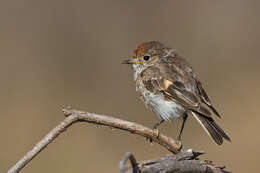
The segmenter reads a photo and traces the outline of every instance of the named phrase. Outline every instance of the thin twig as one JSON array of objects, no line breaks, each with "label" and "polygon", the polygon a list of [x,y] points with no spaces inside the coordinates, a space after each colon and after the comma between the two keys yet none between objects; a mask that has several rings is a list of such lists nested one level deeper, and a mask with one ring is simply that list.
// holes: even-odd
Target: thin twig
[{"label": "thin twig", "polygon": [[47,134],[41,141],[36,144],[36,146],[17,162],[7,173],[17,173],[25,166],[49,144],[70,126],[74,123],[79,122],[85,122],[97,124],[119,129],[127,131],[144,137],[149,138],[161,145],[171,152],[176,154],[180,151],[181,145],[179,142],[162,134],[157,137],[157,131],[151,129],[139,124],[115,118],[108,116],[85,112],[71,109],[72,108],[63,109],[64,115],[67,117],[63,121]]}]

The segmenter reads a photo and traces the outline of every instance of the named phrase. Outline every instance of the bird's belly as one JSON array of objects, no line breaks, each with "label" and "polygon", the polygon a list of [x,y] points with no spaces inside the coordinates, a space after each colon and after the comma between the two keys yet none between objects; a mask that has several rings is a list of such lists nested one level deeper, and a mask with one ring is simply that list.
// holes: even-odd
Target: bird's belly
[{"label": "bird's belly", "polygon": [[161,118],[165,120],[170,120],[177,119],[183,116],[185,111],[185,110],[181,105],[176,103],[172,101],[168,101],[164,99],[164,97],[160,94],[155,94],[149,91],[144,88],[140,89],[143,91],[138,90],[141,88],[137,88],[137,90],[142,96],[146,106],[148,108]]}]

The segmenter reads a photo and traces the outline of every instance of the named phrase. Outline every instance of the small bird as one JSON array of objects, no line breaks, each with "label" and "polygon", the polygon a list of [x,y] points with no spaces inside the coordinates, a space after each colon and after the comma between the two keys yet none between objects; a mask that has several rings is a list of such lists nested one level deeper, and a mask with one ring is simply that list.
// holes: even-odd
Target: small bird
[{"label": "small bird", "polygon": [[190,64],[188,64],[186,60],[178,54],[176,50],[168,47],[157,41],[153,41],[149,42],[145,42],[139,45],[135,51],[135,55],[131,58],[123,61],[122,63],[132,65],[134,75],[134,79],[136,83],[136,90],[142,100],[148,109],[149,109],[161,118],[161,121],[157,123],[152,128],[156,130],[159,125],[166,121],[182,118],[183,120],[181,128],[179,133],[178,140],[181,141],[181,137],[187,117],[192,115],[196,119],[211,138],[220,146],[223,142],[223,138],[228,141],[231,141],[230,137],[216,124],[211,115],[213,113],[220,118],[220,115],[213,106],[202,84],[199,79],[195,74]]}]

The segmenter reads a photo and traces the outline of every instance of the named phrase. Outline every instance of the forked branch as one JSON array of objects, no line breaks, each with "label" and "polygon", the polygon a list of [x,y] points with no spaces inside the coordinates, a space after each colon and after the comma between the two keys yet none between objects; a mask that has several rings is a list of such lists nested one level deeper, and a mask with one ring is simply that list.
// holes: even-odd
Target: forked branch
[{"label": "forked branch", "polygon": [[[174,154],[176,154],[173,159],[180,158],[178,161],[183,158],[187,160],[185,153],[187,152],[180,152],[181,144],[173,139],[162,134],[157,134],[158,132],[139,124],[104,115],[95,114],[82,111],[74,110],[70,108],[65,108],[67,109],[63,109],[63,112],[66,117],[62,122],[53,129],[40,141],[36,144],[34,148],[23,156],[7,173],[17,173],[45,148],[59,136],[63,132],[70,126],[75,123],[80,122],[86,122],[123,130],[148,138],[164,147],[168,150]],[[135,167],[134,171],[138,172],[141,166],[143,170],[148,170],[157,166],[158,169],[163,168],[157,165],[164,165],[166,170],[168,169],[167,167],[169,159],[172,160],[166,155],[167,159],[152,160],[151,162],[137,163],[133,155],[128,153],[125,157],[120,163],[120,172],[127,172],[132,170],[123,167],[125,163],[129,158],[134,168]],[[192,156],[194,160],[198,154],[192,151]],[[202,168],[200,166],[202,162],[195,162],[195,167],[197,163],[198,168]],[[176,168],[181,172],[183,171],[176,167]],[[220,171],[223,169],[215,168]],[[184,153],[184,158],[183,155],[182,153]],[[208,164],[204,162],[203,163]],[[178,166],[178,164],[175,165]]]},{"label": "forked branch", "polygon": [[25,166],[38,154],[49,144],[63,132],[71,125],[78,122],[83,122],[92,123],[100,125],[107,126],[123,130],[148,138],[157,143],[163,146],[171,152],[177,154],[180,149],[181,145],[173,139],[161,134],[157,138],[157,131],[148,128],[139,124],[115,118],[109,116],[90,113],[82,111],[74,110],[70,108],[65,108],[67,109],[63,109],[63,112],[66,117],[63,121],[47,134],[41,141],[36,144],[36,146],[17,162],[7,173],[17,173]]}]

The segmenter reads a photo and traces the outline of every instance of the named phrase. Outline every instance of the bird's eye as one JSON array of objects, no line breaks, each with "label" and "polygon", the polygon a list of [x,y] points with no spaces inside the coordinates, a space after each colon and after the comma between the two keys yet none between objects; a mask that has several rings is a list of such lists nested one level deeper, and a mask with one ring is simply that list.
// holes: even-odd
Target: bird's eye
[{"label": "bird's eye", "polygon": [[142,58],[146,61],[148,61],[150,58],[150,56],[148,55],[146,55]]}]

